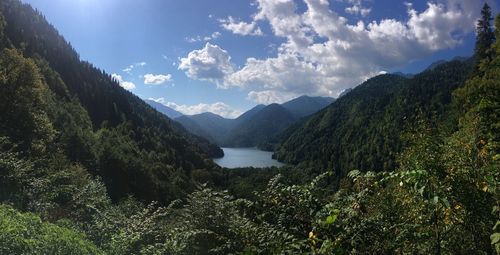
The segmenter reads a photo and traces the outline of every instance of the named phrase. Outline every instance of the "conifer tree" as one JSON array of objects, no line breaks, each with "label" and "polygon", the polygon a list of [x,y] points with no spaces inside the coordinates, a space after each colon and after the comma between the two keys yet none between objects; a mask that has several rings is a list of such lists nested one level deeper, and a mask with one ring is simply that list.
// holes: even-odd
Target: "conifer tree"
[{"label": "conifer tree", "polygon": [[475,53],[476,67],[480,61],[484,59],[489,58],[491,54],[490,49],[495,40],[495,36],[492,30],[490,22],[492,19],[491,9],[489,5],[485,3],[482,9],[481,14],[482,16],[480,20],[478,20],[476,28],[477,32],[477,38],[475,48]]}]

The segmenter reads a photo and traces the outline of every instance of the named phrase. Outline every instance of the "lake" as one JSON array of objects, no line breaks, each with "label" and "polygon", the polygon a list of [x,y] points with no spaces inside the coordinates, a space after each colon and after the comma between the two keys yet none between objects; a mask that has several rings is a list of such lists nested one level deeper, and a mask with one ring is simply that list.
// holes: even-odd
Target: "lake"
[{"label": "lake", "polygon": [[276,160],[272,159],[272,152],[264,151],[260,150],[256,148],[222,148],[224,152],[224,157],[220,158],[214,160],[215,163],[222,167],[230,168],[247,167],[262,167],[281,166],[285,165]]}]

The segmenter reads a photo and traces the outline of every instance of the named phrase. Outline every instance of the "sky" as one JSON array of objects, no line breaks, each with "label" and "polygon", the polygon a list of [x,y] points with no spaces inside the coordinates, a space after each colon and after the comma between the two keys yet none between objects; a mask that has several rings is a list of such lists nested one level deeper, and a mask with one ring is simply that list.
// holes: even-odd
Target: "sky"
[{"label": "sky", "polygon": [[[302,95],[336,97],[344,90],[358,85],[369,78],[387,72],[418,73],[437,60],[449,60],[456,56],[469,56],[473,53],[475,37],[474,28],[484,0],[273,0],[77,0],[22,0],[40,11],[74,47],[82,59],[90,62],[109,73],[126,89],[144,99],[152,99],[186,114],[194,114],[209,111],[231,119],[258,104],[281,103]],[[500,0],[487,0],[496,15]]]}]

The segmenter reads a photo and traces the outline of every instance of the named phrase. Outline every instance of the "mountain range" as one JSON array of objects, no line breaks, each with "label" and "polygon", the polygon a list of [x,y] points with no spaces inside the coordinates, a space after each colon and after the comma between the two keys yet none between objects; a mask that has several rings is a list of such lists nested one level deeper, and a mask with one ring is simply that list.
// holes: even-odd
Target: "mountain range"
[{"label": "mountain range", "polygon": [[[471,58],[438,63],[416,75],[385,74],[376,76],[341,94],[337,99],[301,97],[282,104],[258,105],[235,119],[227,119],[212,113],[185,116],[155,102],[146,102],[123,88],[113,76],[80,59],[77,52],[39,12],[18,0],[1,0],[0,5],[0,254],[403,254],[500,254],[500,239],[498,197],[500,158],[500,30],[491,30],[489,8],[485,3],[478,27],[475,55]],[[275,150],[274,157],[289,164],[283,167],[224,169],[214,164],[212,159],[224,153],[214,142],[231,146],[259,146]],[[496,28],[500,27],[500,14],[496,19]]]},{"label": "mountain range", "polygon": [[[320,110],[332,103],[335,99],[327,97],[318,97],[302,96],[281,104],[258,105],[244,113],[235,119],[228,119],[212,113],[203,113],[194,115],[175,117],[174,119],[183,125],[186,129],[192,133],[205,138],[221,146],[230,147],[253,147],[262,145],[295,122]],[[170,111],[163,109],[162,112],[172,115]]]}]

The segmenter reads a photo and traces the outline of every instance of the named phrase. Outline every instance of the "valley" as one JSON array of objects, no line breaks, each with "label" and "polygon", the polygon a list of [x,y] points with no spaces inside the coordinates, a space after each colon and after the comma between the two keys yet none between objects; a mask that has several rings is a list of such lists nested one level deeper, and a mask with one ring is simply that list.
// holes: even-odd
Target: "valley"
[{"label": "valley", "polygon": [[[500,23],[500,15],[492,1],[453,1],[387,4],[378,1],[258,0],[248,6],[238,2],[174,1],[70,1],[1,0],[0,5],[0,254],[325,254],[500,254]],[[242,19],[227,15],[250,16]]]},{"label": "valley", "polygon": [[302,96],[281,104],[257,105],[234,119],[228,119],[213,113],[207,112],[194,115],[183,115],[168,107],[155,102],[151,100],[146,100],[147,103],[174,120],[180,123],[190,132],[206,139],[220,146],[236,148],[239,147],[257,147],[267,150],[272,150],[269,143],[273,138],[293,124],[311,115],[324,108],[334,101],[334,98],[324,97],[316,97]]}]

